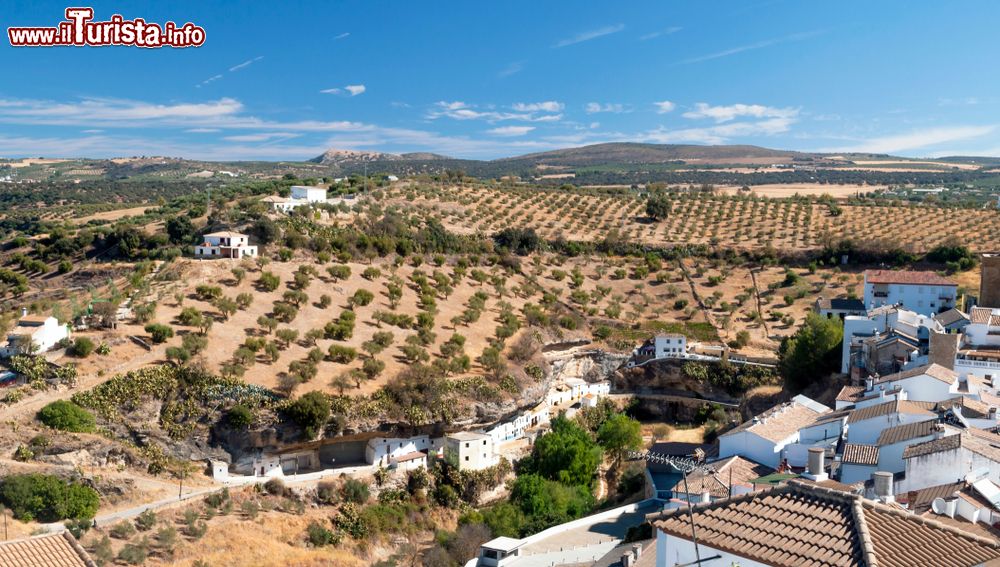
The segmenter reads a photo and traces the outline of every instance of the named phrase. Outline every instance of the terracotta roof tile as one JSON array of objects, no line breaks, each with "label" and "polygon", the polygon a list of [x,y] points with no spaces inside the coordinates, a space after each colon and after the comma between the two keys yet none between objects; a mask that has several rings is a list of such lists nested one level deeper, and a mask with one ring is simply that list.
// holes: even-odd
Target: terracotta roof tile
[{"label": "terracotta roof tile", "polygon": [[877,385],[917,377],[922,375],[926,375],[948,384],[952,384],[958,379],[958,375],[954,371],[935,363],[880,377],[873,382]]},{"label": "terracotta roof tile", "polygon": [[976,536],[955,528],[849,494],[793,480],[783,487],[748,494],[692,507],[689,518],[687,506],[672,510],[652,520],[654,526],[668,535],[690,541],[692,521],[697,530],[699,544],[765,564],[779,566],[817,566],[877,565],[881,567],[938,566],[973,566],[1000,558],[1000,550],[996,541]]},{"label": "terracotta roof tile", "polygon": [[96,567],[94,563],[84,549],[80,546],[69,532],[63,532],[0,543],[0,564],[4,567]]},{"label": "terracotta roof tile", "polygon": [[845,443],[842,458],[842,463],[848,464],[869,465],[877,465],[879,456],[879,447],[875,445],[869,445],[850,443]]},{"label": "terracotta roof tile", "polygon": [[[689,494],[701,494],[708,491],[715,498],[723,498],[729,496],[730,492],[729,484],[753,487],[753,480],[772,473],[774,469],[739,456],[735,456],[725,459],[710,463],[706,466],[713,468],[713,473],[698,471],[688,475],[688,485],[687,489]],[[680,483],[675,487],[674,492],[683,491],[684,485]]]},{"label": "terracotta roof tile", "polygon": [[983,307],[973,307],[970,313],[970,322],[976,324],[985,324],[990,322],[992,317],[992,309]]},{"label": "terracotta roof tile", "polygon": [[996,462],[1000,462],[1000,435],[989,431],[972,428],[964,430],[958,434],[946,436],[946,437],[908,446],[904,449],[903,458],[905,459],[964,448],[971,452]]},{"label": "terracotta roof tile", "polygon": [[885,446],[911,440],[917,438],[932,435],[934,428],[936,424],[935,420],[928,420],[919,422],[900,425],[884,429],[880,434],[878,439],[876,445],[881,446]]},{"label": "terracotta roof tile", "polygon": [[750,431],[763,438],[775,442],[780,442],[795,433],[801,428],[812,424],[818,416],[829,413],[816,411],[804,405],[793,401],[784,403],[774,407],[722,435],[730,435],[744,431]]},{"label": "terracotta roof tile", "polygon": [[951,280],[943,277],[932,271],[913,271],[891,270],[867,270],[865,273],[865,282],[873,284],[893,284],[916,285],[957,286],[957,284]]},{"label": "terracotta roof tile", "polygon": [[845,385],[838,394],[836,398],[837,401],[853,402],[862,396],[865,390],[864,386],[855,386]]},{"label": "terracotta roof tile", "polygon": [[930,417],[936,417],[936,415],[932,410],[935,404],[931,403],[923,403],[906,400],[894,400],[887,402],[868,406],[853,411],[848,419],[848,423],[851,424],[870,419],[887,415],[894,413],[903,413],[915,415],[924,415]]}]

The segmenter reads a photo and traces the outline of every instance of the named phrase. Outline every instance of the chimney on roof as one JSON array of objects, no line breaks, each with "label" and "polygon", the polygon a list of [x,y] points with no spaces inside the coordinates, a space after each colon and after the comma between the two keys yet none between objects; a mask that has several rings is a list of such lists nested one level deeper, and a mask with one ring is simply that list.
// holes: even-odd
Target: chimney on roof
[{"label": "chimney on roof", "polygon": [[888,504],[894,502],[893,487],[893,473],[886,471],[877,471],[872,475],[876,499]]},{"label": "chimney on roof", "polygon": [[26,307],[22,307],[21,311],[21,315],[22,317],[26,317],[28,314],[28,310]]},{"label": "chimney on roof", "polygon": [[827,481],[829,477],[825,471],[825,449],[818,447],[810,447],[808,450],[808,464],[806,473],[803,476],[816,482]]},{"label": "chimney on roof", "polygon": [[710,492],[706,490],[701,493],[700,498],[700,502],[703,503],[707,503],[711,502],[711,496]]},{"label": "chimney on roof", "polygon": [[994,406],[990,406],[988,410],[988,419],[992,420],[996,420],[997,416],[997,408]]},{"label": "chimney on roof", "polygon": [[933,436],[935,440],[942,439],[945,435],[945,427],[941,424],[935,424],[933,427]]},{"label": "chimney on roof", "polygon": [[873,390],[874,384],[874,380],[873,376],[870,375],[866,378],[865,383],[865,388],[866,392],[871,391]]}]

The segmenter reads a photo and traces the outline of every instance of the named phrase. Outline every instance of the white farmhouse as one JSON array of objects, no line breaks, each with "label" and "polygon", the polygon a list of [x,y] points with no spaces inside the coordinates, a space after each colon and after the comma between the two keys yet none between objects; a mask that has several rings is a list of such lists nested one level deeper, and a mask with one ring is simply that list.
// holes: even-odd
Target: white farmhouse
[{"label": "white farmhouse", "polygon": [[485,433],[471,432],[456,432],[446,436],[444,447],[444,457],[447,462],[460,470],[481,470],[496,465],[499,461],[494,449],[493,437]]},{"label": "white farmhouse", "polygon": [[639,361],[654,359],[673,358],[684,357],[687,351],[686,336],[679,334],[666,334],[662,335],[657,335],[647,340],[633,351],[633,356]]},{"label": "white farmhouse", "polygon": [[295,200],[302,200],[311,203],[325,202],[327,198],[327,189],[323,187],[293,185],[290,190],[291,198]]},{"label": "white farmhouse", "polygon": [[869,270],[864,273],[864,304],[869,309],[885,305],[900,305],[912,311],[929,316],[951,309],[956,306],[958,284],[933,272],[922,271]]},{"label": "white farmhouse", "polygon": [[234,258],[257,257],[257,245],[249,245],[249,235],[230,231],[222,231],[205,234],[203,238],[203,243],[195,247],[195,256],[199,258]]},{"label": "white farmhouse", "polygon": [[36,315],[29,315],[23,309],[22,316],[13,330],[8,333],[8,344],[3,350],[4,356],[12,356],[18,354],[26,354],[44,352],[50,350],[63,340],[69,338],[69,331],[67,325],[61,325],[55,317]]},{"label": "white farmhouse", "polygon": [[798,395],[791,401],[774,407],[729,431],[719,436],[719,459],[738,455],[770,467],[776,469],[787,459],[789,464],[801,466],[805,464],[806,458],[805,451],[796,451],[794,456],[785,450],[787,446],[800,444],[800,429],[813,424],[821,414],[830,413],[830,409],[804,396]]}]

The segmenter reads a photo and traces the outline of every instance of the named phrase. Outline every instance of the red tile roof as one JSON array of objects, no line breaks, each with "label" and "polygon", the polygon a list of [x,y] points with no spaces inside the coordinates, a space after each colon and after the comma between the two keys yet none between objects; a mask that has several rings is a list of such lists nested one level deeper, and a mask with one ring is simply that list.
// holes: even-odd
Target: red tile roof
[{"label": "red tile roof", "polygon": [[846,443],[843,450],[842,462],[846,464],[869,465],[877,465],[879,457],[879,447],[875,445],[866,445],[862,444]]},{"label": "red tile roof", "polygon": [[865,281],[870,284],[893,284],[916,285],[957,286],[957,284],[951,280],[943,277],[934,272],[928,271],[872,270],[865,271]]},{"label": "red tile roof", "polygon": [[0,564],[4,567],[96,567],[94,562],[68,531],[40,536],[0,543]]},{"label": "red tile roof", "polygon": [[788,567],[811,566],[815,567],[864,565],[882,567],[939,566],[973,566],[1000,559],[1000,547],[996,541],[976,536],[950,526],[850,494],[792,480],[785,486],[694,506],[689,517],[687,506],[671,510],[652,520],[654,526],[668,535],[690,541],[693,521],[700,545],[769,565]]}]

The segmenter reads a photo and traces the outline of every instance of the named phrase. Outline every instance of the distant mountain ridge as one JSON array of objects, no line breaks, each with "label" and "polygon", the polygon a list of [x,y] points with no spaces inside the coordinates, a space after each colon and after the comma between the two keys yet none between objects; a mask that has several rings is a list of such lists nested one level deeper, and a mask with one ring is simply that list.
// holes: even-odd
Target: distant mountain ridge
[{"label": "distant mountain ridge", "polygon": [[416,152],[400,154],[339,149],[330,149],[319,155],[307,161],[327,165],[337,165],[347,162],[355,163],[364,162],[399,161],[424,161],[453,159],[448,157],[428,152]]}]

